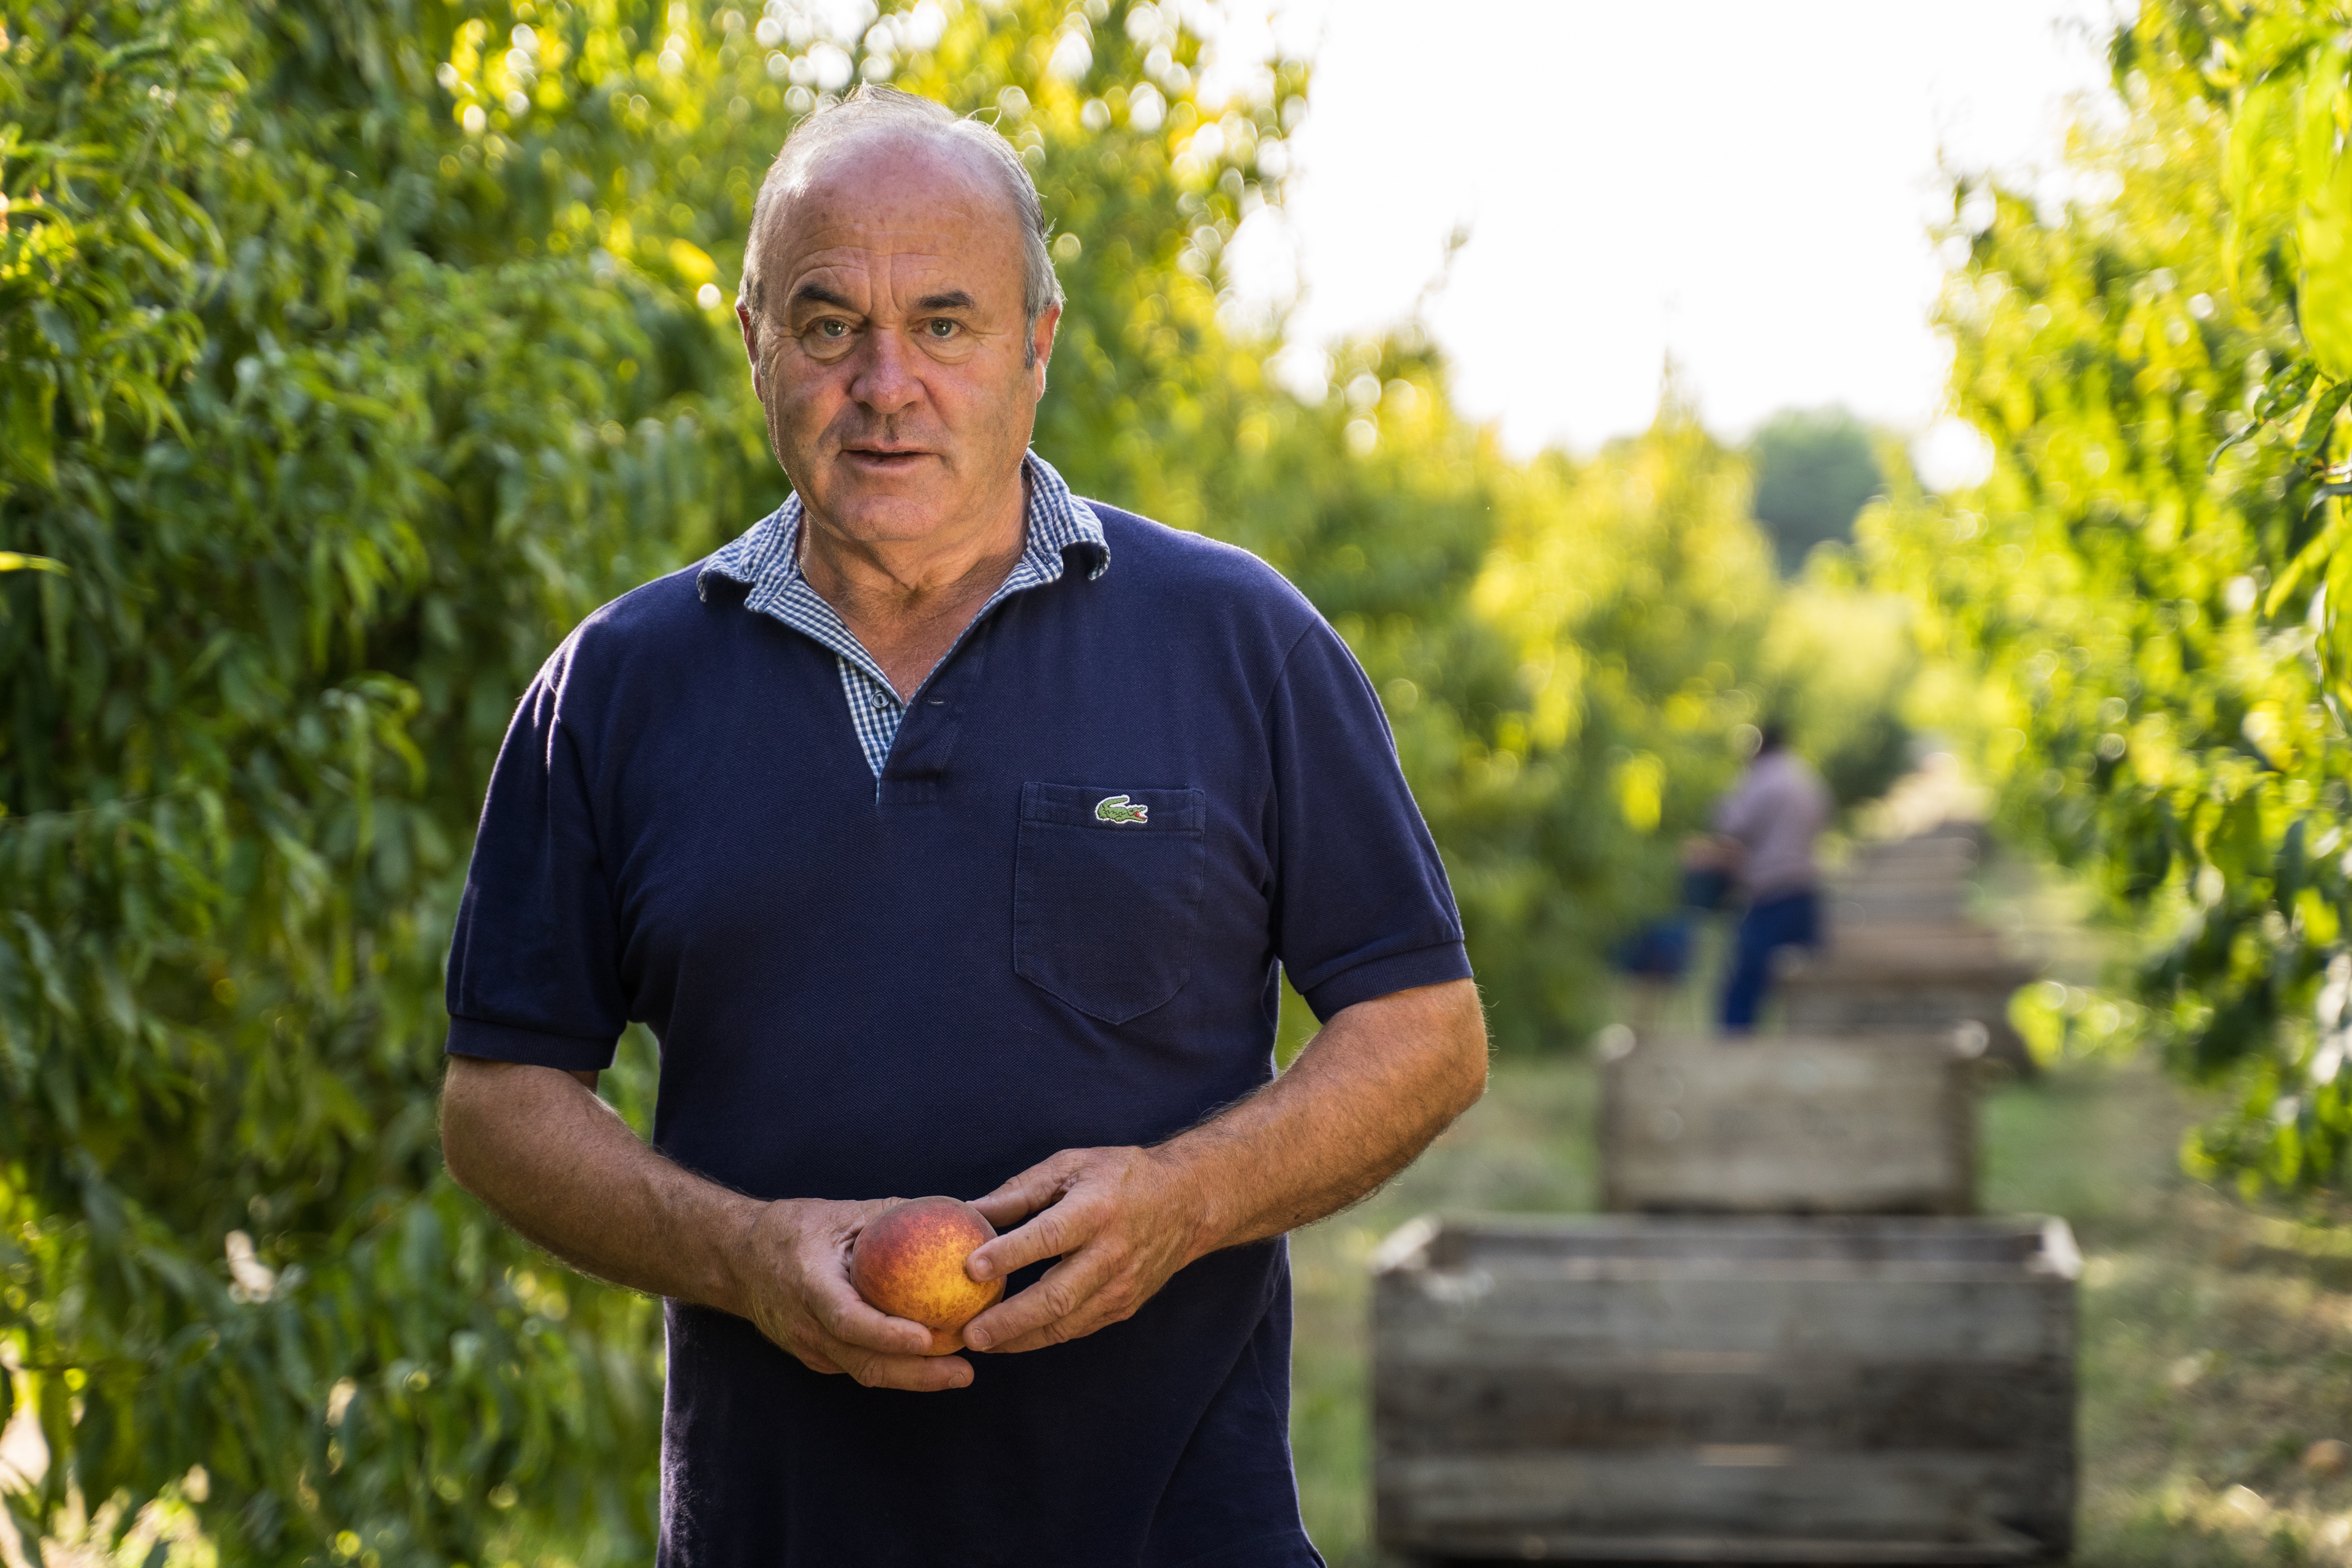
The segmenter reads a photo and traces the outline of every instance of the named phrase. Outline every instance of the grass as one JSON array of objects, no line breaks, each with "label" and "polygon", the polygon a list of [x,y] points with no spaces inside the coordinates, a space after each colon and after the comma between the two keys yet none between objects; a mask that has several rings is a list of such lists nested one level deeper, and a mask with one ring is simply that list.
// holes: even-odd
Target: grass
[{"label": "grass", "polygon": [[[2352,1563],[2352,1472],[2315,1473],[2302,1463],[2315,1440],[2352,1437],[2352,1236],[2345,1217],[2244,1202],[2181,1176],[2176,1157],[2181,1134],[2209,1108],[2147,1065],[2082,1062],[1990,1095],[1984,1104],[1984,1207],[1989,1211],[2060,1213],[2072,1222],[2087,1262],[2081,1284],[2080,1568],[2229,1568],[2229,1564]],[[1297,1316],[1294,1440],[1308,1529],[1337,1568],[1370,1563],[1365,1393],[1367,1257],[1380,1237],[1424,1210],[1580,1211],[1593,1206],[1593,1074],[1580,1061],[1501,1063],[1487,1098],[1391,1186],[1362,1206],[1303,1231],[1295,1239]]]}]

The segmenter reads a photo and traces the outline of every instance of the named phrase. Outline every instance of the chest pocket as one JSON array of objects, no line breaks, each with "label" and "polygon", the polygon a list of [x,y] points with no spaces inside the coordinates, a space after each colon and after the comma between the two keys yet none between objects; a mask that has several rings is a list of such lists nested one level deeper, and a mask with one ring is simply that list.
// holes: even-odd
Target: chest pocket
[{"label": "chest pocket", "polygon": [[1015,972],[1071,1007],[1113,1024],[1125,1023],[1168,1002],[1188,982],[1201,921],[1205,870],[1205,796],[1200,789],[1151,789],[1026,782],[1023,788],[1015,868],[1013,956]]}]

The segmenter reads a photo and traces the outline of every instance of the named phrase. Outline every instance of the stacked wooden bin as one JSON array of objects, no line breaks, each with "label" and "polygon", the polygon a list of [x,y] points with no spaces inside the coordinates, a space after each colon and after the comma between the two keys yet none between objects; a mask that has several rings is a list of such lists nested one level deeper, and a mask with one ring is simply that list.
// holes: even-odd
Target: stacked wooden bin
[{"label": "stacked wooden bin", "polygon": [[1988,1058],[2023,1076],[2032,1072],[2032,1060],[2007,1014],[2009,998],[2037,972],[2002,951],[1996,936],[1969,916],[1967,897],[1979,852],[1978,834],[1956,829],[1864,846],[1826,890],[1827,944],[1822,952],[1785,965],[1778,979],[1787,1022],[1792,1030],[1832,1034],[1914,1033],[1961,1024],[1971,1026]]},{"label": "stacked wooden bin", "polygon": [[1948,1029],[1937,1035],[1846,1037],[1801,1031],[1738,1042],[1624,1035],[1603,1051],[1600,1138],[1605,1216],[1416,1220],[1389,1239],[1374,1260],[1374,1482],[1379,1544],[1394,1565],[1548,1561],[1753,1563],[2000,1563],[2063,1562],[2072,1546],[2075,1248],[2063,1219],[1975,1216],[1976,1089],[1983,1039]]}]

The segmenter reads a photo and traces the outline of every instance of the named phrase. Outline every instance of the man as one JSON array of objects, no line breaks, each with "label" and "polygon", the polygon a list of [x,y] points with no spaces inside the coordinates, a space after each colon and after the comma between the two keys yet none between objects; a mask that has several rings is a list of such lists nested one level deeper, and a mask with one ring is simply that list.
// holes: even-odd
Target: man
[{"label": "man", "polygon": [[1785,947],[1813,947],[1821,941],[1815,841],[1828,821],[1833,801],[1815,769],[1788,749],[1783,727],[1769,723],[1762,728],[1757,752],[1740,784],[1717,805],[1714,826],[1748,904],[1737,930],[1733,963],[1722,998],[1721,1019],[1727,1032],[1752,1030],[1770,982],[1775,956]]},{"label": "man", "polygon": [[[529,1238],[588,1273],[668,1298],[661,1562],[684,1564],[1312,1565],[1286,1453],[1289,1294],[1282,1232],[1355,1200],[1403,1165],[1483,1089],[1485,1035],[1449,891],[1366,680],[1328,624],[1247,554],[1075,497],[1027,444],[1061,309],[1034,186],[997,133],[907,94],[867,89],[795,130],[757,198],[738,311],[753,378],[795,497],[730,546],[596,612],[561,646],[520,706],[490,788],[452,951],[444,1142],[451,1172]],[[924,1357],[928,1331],[862,1303],[846,1281],[847,1249],[886,1198],[971,1195],[1002,1233],[966,1265],[1009,1292],[963,1330],[965,1354]],[[641,1145],[592,1092],[628,1020],[647,1020],[663,1045],[653,1147]],[[1279,962],[1325,1024],[1290,1071],[1272,1077]]]}]

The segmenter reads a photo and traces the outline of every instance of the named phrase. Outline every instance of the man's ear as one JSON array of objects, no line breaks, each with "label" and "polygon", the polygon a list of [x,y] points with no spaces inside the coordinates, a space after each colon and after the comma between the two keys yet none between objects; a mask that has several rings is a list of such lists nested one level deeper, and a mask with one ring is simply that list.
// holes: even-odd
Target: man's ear
[{"label": "man's ear", "polygon": [[1055,340],[1057,325],[1064,308],[1060,305],[1053,305],[1041,313],[1033,330],[1030,346],[1032,364],[1034,370],[1036,395],[1042,397],[1045,385],[1046,369]]},{"label": "man's ear", "polygon": [[747,357],[752,372],[756,392],[764,398],[763,376],[759,346],[760,334],[757,320],[744,301],[738,299],[736,311]]}]

